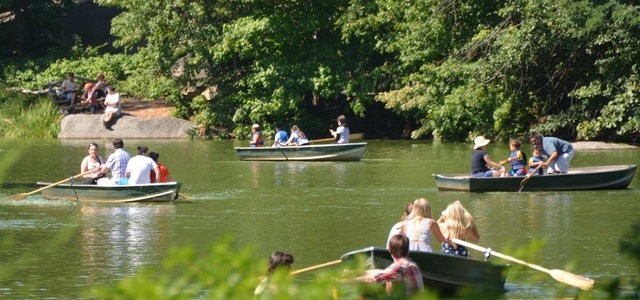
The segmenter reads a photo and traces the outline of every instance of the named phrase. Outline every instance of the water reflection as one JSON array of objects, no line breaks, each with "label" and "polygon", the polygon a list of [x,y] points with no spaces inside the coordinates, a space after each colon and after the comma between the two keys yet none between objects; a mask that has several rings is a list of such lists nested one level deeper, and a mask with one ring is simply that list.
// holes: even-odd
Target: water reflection
[{"label": "water reflection", "polygon": [[138,205],[132,204],[114,206],[96,205],[87,204],[80,208],[82,222],[80,232],[81,264],[85,274],[92,278],[99,278],[108,274],[132,274],[140,268],[153,262],[170,244],[170,227],[167,223],[167,217],[176,214],[176,206],[172,204],[144,204]]}]

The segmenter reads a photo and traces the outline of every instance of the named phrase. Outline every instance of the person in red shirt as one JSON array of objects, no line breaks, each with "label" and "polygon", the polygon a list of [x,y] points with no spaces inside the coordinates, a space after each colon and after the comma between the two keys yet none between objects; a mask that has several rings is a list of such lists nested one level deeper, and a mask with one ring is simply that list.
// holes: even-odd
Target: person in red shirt
[{"label": "person in red shirt", "polygon": [[[160,157],[159,153],[154,152],[150,152],[149,157],[153,159],[156,163],[157,164],[160,171],[159,182],[161,183],[166,182],[170,182],[171,180],[170,174],[168,168],[164,165],[158,162],[159,157]],[[154,171],[152,169],[150,176],[151,180],[151,184],[156,182],[155,180],[156,176]]]}]

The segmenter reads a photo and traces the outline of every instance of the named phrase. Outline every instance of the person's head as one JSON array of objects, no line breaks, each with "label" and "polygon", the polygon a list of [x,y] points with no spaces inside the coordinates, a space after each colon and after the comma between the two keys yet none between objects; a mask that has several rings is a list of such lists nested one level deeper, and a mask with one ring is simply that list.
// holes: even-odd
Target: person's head
[{"label": "person's head", "polygon": [[99,74],[98,72],[97,79],[101,81],[105,79],[105,77],[103,73],[101,71]]},{"label": "person's head", "polygon": [[115,138],[113,141],[113,145],[115,149],[119,149],[124,147],[124,143],[122,139],[118,138]]},{"label": "person's head", "polygon": [[405,236],[401,234],[396,234],[390,238],[387,246],[388,250],[392,256],[396,258],[400,258],[408,256],[409,250],[409,239]]},{"label": "person's head", "polygon": [[297,125],[293,125],[290,130],[292,133],[298,131],[299,131],[299,127]]},{"label": "person's head", "polygon": [[462,237],[467,227],[470,226],[473,221],[471,214],[466,210],[458,200],[456,200],[448,205],[446,209],[441,213],[450,236],[458,238]]},{"label": "person's head", "polygon": [[521,148],[521,144],[519,140],[515,139],[517,140],[511,140],[509,144],[510,146],[511,151],[519,150]]},{"label": "person's head", "polygon": [[67,74],[67,78],[70,80],[73,80],[75,77],[74,73],[70,72]]},{"label": "person's head", "polygon": [[488,144],[489,144],[491,140],[487,139],[483,136],[476,136],[478,137],[474,138],[474,145],[473,149],[475,150],[482,149]]},{"label": "person's head", "polygon": [[337,117],[337,121],[338,125],[345,126],[347,123],[346,117],[344,115],[340,115]]},{"label": "person's head", "polygon": [[414,207],[414,203],[412,202],[408,202],[404,210],[403,215],[401,220],[405,221],[412,212]]},{"label": "person's head", "polygon": [[144,146],[138,146],[137,149],[137,154],[140,155],[148,155],[148,147]]},{"label": "person's head", "polygon": [[111,94],[115,93],[115,87],[113,86],[109,86],[107,87],[107,91],[110,95]]},{"label": "person's head", "polygon": [[536,157],[540,157],[542,154],[540,148],[534,147],[533,150],[532,155]]},{"label": "person's head", "polygon": [[269,273],[272,273],[277,269],[281,267],[285,267],[290,268],[291,264],[295,261],[292,255],[288,253],[284,252],[277,251],[277,252],[272,253],[269,259],[269,263],[268,270]]},{"label": "person's head", "polygon": [[150,152],[149,155],[149,157],[153,159],[156,163],[157,162],[160,156],[159,153],[154,152]]},{"label": "person's head", "polygon": [[260,125],[258,124],[253,124],[252,126],[252,130],[253,132],[261,130],[260,129]]},{"label": "person's head", "polygon": [[82,90],[87,91],[91,91],[89,90],[93,89],[93,83],[89,82],[88,82],[84,85],[84,89]]},{"label": "person's head", "polygon": [[432,216],[430,203],[424,198],[420,198],[416,200],[415,200],[413,204],[412,215],[416,217],[429,218]]},{"label": "person's head", "polygon": [[543,139],[542,135],[537,132],[534,131],[530,133],[529,139],[532,145],[534,145],[534,149],[536,147],[541,147],[542,145],[542,139]]},{"label": "person's head", "polygon": [[95,143],[90,143],[88,146],[87,150],[90,155],[93,156],[97,156],[99,149],[97,144]]}]

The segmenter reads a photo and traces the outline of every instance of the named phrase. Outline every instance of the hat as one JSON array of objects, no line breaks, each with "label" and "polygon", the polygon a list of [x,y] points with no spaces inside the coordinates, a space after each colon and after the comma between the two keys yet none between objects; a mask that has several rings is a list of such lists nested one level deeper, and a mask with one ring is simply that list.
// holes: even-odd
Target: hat
[{"label": "hat", "polygon": [[259,124],[254,124],[253,123],[252,128],[256,128],[256,129],[260,127]]},{"label": "hat", "polygon": [[473,149],[475,150],[486,145],[490,143],[491,140],[487,139],[483,136],[479,136],[475,138],[474,139],[474,147]]}]

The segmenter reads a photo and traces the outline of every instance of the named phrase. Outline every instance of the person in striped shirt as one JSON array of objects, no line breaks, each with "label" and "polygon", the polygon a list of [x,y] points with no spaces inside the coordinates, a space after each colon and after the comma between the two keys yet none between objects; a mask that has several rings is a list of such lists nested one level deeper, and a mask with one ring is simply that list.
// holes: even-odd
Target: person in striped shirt
[{"label": "person in striped shirt", "polygon": [[360,278],[362,281],[372,283],[386,283],[387,291],[388,295],[405,296],[412,295],[421,291],[424,287],[420,267],[408,257],[409,251],[409,240],[405,235],[398,234],[391,237],[388,243],[388,249],[394,261],[393,263],[383,270],[372,270]]}]

